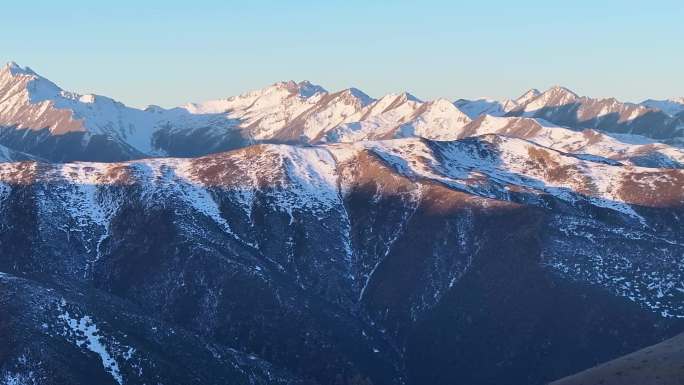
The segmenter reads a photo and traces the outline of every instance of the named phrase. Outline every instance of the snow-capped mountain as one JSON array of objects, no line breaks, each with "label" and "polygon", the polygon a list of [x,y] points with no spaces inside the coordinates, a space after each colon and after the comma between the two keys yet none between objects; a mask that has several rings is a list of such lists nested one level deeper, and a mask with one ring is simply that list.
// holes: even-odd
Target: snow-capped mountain
[{"label": "snow-capped mountain", "polygon": [[565,106],[573,103],[578,100],[579,96],[572,91],[564,87],[558,86],[554,86],[542,93],[537,92],[532,94],[526,94],[523,100],[514,110],[523,112],[523,114],[532,115],[536,112],[544,108]]},{"label": "snow-capped mountain", "polygon": [[607,161],[612,160],[627,164],[649,167],[662,168],[684,168],[684,150],[661,143],[642,136],[623,134],[609,134],[591,129],[577,131],[552,124],[542,119],[513,117],[504,117],[482,116],[463,128],[458,134],[457,138],[462,138],[487,134],[497,134],[529,140],[537,144],[582,157],[592,157],[596,160],[603,158]]},{"label": "snow-capped mountain", "polygon": [[[290,81],[275,84],[266,88],[223,100],[217,100],[196,104],[190,104],[182,107],[194,114],[203,113],[219,114],[223,113],[240,122],[239,124],[247,129],[250,137],[258,140],[271,139],[288,126],[301,115],[316,106],[318,101],[328,93],[322,87],[313,85],[308,82],[297,83]],[[348,100],[352,109],[360,102],[355,100]],[[349,92],[353,99],[356,94]],[[346,104],[342,102],[341,106],[343,109]]]},{"label": "snow-capped mountain", "polygon": [[434,139],[447,139],[454,138],[459,129],[469,123],[470,119],[450,102],[444,99],[427,102],[423,102],[408,93],[387,95],[364,108],[346,122],[335,127],[326,133],[322,140],[328,142],[350,142],[407,137],[424,137]]},{"label": "snow-capped mountain", "polygon": [[[523,383],[541,384],[681,331],[684,238],[678,222],[684,206],[684,171],[625,166],[581,158],[523,140],[495,134],[454,141],[435,141],[413,138],[306,146],[263,144],[193,159],[160,158],[118,163],[0,163],[0,286],[12,301],[0,297],[0,345],[13,347],[0,358],[0,380],[85,384],[192,383],[370,383],[378,384]],[[588,335],[601,341],[601,349],[585,342]],[[533,376],[521,369],[531,364],[536,368]],[[85,365],[63,365],[64,359]],[[451,370],[455,362],[465,370]]]},{"label": "snow-capped mountain", "polygon": [[503,116],[509,112],[525,104],[530,100],[542,94],[536,89],[531,89],[526,92],[516,99],[508,99],[502,102],[494,99],[483,98],[475,100],[460,99],[453,103],[473,120],[480,116],[485,115],[498,117]]},{"label": "snow-capped mountain", "polygon": [[523,102],[506,114],[508,116],[519,116],[541,118],[556,124],[576,129],[590,128],[618,134],[635,134],[681,146],[684,141],[684,119],[680,117],[673,117],[658,109],[651,108],[641,104],[623,103],[614,98],[596,99],[580,96],[566,88],[558,86],[554,86],[546,91]]},{"label": "snow-capped mountain", "polygon": [[[151,153],[150,140],[153,126],[152,115],[139,110],[129,108],[111,99],[97,95],[80,95],[64,91],[50,81],[42,77],[29,68],[23,68],[14,63],[9,63],[0,70],[0,124],[20,133],[25,138],[51,137],[78,138],[85,149],[89,146],[93,137],[104,137],[115,142],[116,149],[125,152]],[[8,135],[11,131],[5,129],[2,135],[5,142],[15,144],[16,135]],[[21,149],[32,151],[31,144],[26,143]]]},{"label": "snow-capped mountain", "polygon": [[[82,96],[65,93],[50,81],[39,76],[29,68],[23,68],[11,61],[0,70],[0,92],[2,103],[0,107],[0,121],[4,125],[15,125],[20,129],[48,128],[52,134],[61,134],[72,132],[84,132],[86,127],[68,112],[59,109],[57,105],[66,106],[75,100],[79,101]],[[84,98],[89,101],[93,99]]]},{"label": "snow-capped mountain", "polygon": [[[677,144],[681,138],[680,120],[665,115],[661,111],[639,105],[621,103],[613,99],[600,100],[581,97],[564,87],[554,87],[542,93],[533,88],[517,98],[502,103],[490,100],[467,101],[462,99],[452,104],[443,99],[424,102],[407,93],[388,94],[376,100],[354,88],[331,93],[309,82],[282,82],[237,96],[169,109],[151,106],[144,110],[128,107],[107,97],[95,95],[80,95],[65,91],[32,70],[10,63],[0,70],[0,145],[35,156],[55,161],[83,160],[98,161],[114,161],[159,156],[199,156],[241,147],[260,142],[298,143],[349,142],[407,137],[420,137],[436,140],[449,140],[463,137],[464,128],[479,116],[520,116],[538,118],[576,130],[588,128],[615,133],[635,133]],[[593,155],[604,156],[602,152],[586,152]]]},{"label": "snow-capped mountain", "polygon": [[513,101],[515,106],[516,105],[518,106],[525,105],[533,99],[538,98],[541,94],[541,93],[538,89],[534,88],[532,88],[524,93],[519,97]]},{"label": "snow-capped mountain", "polygon": [[70,94],[29,69],[10,63],[2,69],[0,124],[5,126],[0,137],[0,143],[53,160],[119,160],[165,155],[195,156],[240,147],[257,142],[292,142],[307,143],[336,140],[344,141],[400,137],[408,135],[427,135],[432,138],[449,138],[452,132],[470,121],[460,110],[444,100],[424,103],[407,93],[391,94],[376,100],[354,88],[332,93],[309,82],[281,82],[265,88],[225,99],[190,104],[169,110],[154,106],[139,111],[102,96]]},{"label": "snow-capped mountain", "polygon": [[0,142],[11,148],[55,161],[84,160],[114,161],[161,155],[171,153],[174,142],[159,134],[172,130],[180,136],[192,130],[198,138],[213,135],[212,140],[198,143],[212,149],[224,143],[234,130],[235,122],[222,116],[209,114],[192,114],[183,109],[166,110],[156,107],[141,110],[129,107],[112,99],[98,95],[81,95],[65,91],[27,67],[23,68],[13,62],[0,69]]},{"label": "snow-capped mountain", "polygon": [[418,137],[427,138],[435,140],[452,140],[458,137],[458,132],[472,120],[469,117],[450,102],[445,99],[438,99],[434,101],[424,103],[420,108],[409,120],[409,122],[400,126],[399,132],[395,133],[394,137]]},{"label": "snow-capped mountain", "polygon": [[[240,125],[250,138],[257,141],[274,141],[313,143],[322,141],[331,142],[347,142],[409,136],[423,136],[435,139],[449,136],[459,128],[470,122],[469,118],[451,103],[442,99],[424,103],[409,93],[389,94],[377,100],[371,98],[358,89],[352,88],[330,94],[323,89],[308,82],[297,83],[287,82],[232,98],[185,106],[192,113],[200,112],[225,113],[230,117],[240,121]],[[300,87],[315,87],[315,92],[301,92]]]},{"label": "snow-capped mountain", "polygon": [[640,104],[648,108],[660,110],[669,115],[673,117],[683,112],[684,112],[684,96],[679,98],[670,99],[664,100],[647,99]]}]

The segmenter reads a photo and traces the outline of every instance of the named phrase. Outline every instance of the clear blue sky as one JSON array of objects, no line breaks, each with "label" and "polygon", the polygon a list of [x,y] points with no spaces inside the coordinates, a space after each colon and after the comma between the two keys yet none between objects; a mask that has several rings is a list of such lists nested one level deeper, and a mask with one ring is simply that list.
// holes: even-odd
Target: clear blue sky
[{"label": "clear blue sky", "polygon": [[205,1],[120,1],[114,2],[41,0],[28,2],[13,1],[2,3],[0,60],[25,64],[69,90],[107,95],[137,107],[153,103],[167,106],[228,96],[283,80],[310,80],[332,90],[355,86],[374,96],[405,89],[423,99],[489,96],[498,98],[513,97],[532,87],[544,88],[558,83],[590,96],[613,96],[633,102],[649,97],[662,98],[684,95],[684,1],[581,0],[569,1],[420,1]]}]

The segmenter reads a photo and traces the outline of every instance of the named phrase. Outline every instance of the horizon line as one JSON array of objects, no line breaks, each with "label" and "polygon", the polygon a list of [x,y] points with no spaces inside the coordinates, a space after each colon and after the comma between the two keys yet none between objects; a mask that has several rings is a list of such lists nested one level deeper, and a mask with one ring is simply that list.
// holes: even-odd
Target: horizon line
[{"label": "horizon line", "polygon": [[56,85],[60,90],[77,94],[81,96],[91,95],[105,97],[125,105],[125,106],[141,110],[151,107],[159,107],[165,109],[181,108],[190,104],[199,104],[212,101],[223,100],[287,83],[293,83],[299,86],[306,84],[322,89],[324,93],[331,94],[356,89],[375,101],[379,100],[387,96],[392,95],[407,94],[415,97],[421,102],[428,102],[440,100],[445,100],[454,103],[460,100],[475,101],[483,101],[503,103],[516,100],[530,92],[535,91],[543,94],[554,89],[562,89],[574,94],[578,97],[599,100],[603,100],[614,99],[621,103],[639,105],[648,101],[678,101],[675,99],[684,98],[684,96],[678,96],[663,98],[648,97],[640,101],[626,101],[613,96],[605,97],[594,97],[577,93],[572,88],[558,84],[553,84],[540,91],[541,88],[532,87],[522,92],[516,97],[510,97],[502,99],[494,97],[485,96],[471,97],[458,97],[453,100],[447,97],[440,96],[426,99],[415,96],[415,94],[405,89],[401,91],[387,92],[378,97],[371,96],[361,88],[353,86],[349,86],[338,90],[332,91],[316,82],[307,79],[303,79],[299,81],[293,79],[287,80],[282,80],[259,87],[250,88],[241,92],[223,97],[215,98],[205,98],[200,100],[190,101],[167,107],[154,103],[143,105],[132,104],[124,101],[124,99],[111,97],[107,95],[93,92],[72,91],[64,88],[54,81],[42,75],[29,66],[22,66],[13,60],[9,60],[3,65],[2,69],[13,68],[17,68],[44,79]]}]

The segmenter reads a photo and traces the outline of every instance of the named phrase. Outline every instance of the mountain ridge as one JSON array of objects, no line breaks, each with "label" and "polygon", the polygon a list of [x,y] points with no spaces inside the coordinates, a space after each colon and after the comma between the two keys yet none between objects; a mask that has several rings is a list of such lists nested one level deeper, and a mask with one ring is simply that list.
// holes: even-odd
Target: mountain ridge
[{"label": "mountain ridge", "polygon": [[281,82],[236,96],[167,109],[152,105],[143,110],[132,108],[107,97],[92,94],[81,95],[65,91],[33,71],[14,64],[3,66],[0,93],[0,144],[20,152],[55,161],[85,160],[100,161],[118,161],[160,156],[195,156],[242,147],[259,142],[275,142],[309,144],[321,142],[372,140],[406,137],[425,137],[429,139],[450,140],[461,137],[469,122],[488,115],[510,118],[520,116],[545,120],[565,128],[579,131],[591,128],[609,134],[637,134],[677,146],[684,132],[684,120],[666,114],[660,110],[610,99],[595,99],[581,97],[564,87],[556,86],[544,92],[531,89],[516,99],[503,102],[480,100],[475,103],[462,99],[452,103],[440,99],[424,102],[408,93],[389,94],[375,100],[356,88],[350,88],[332,93],[308,81],[296,82]]},{"label": "mountain ridge", "polygon": [[[11,346],[0,361],[0,379],[33,375],[42,383],[106,384],[179,383],[235,383],[450,384],[459,381],[475,384],[543,384],[683,331],[680,253],[684,244],[677,220],[684,206],[684,170],[645,168],[582,158],[524,140],[491,133],[450,141],[411,138],[312,145],[260,144],[194,158],[157,158],[105,163],[80,162],[64,163],[17,162],[0,164],[0,243],[6,252],[0,255],[0,285],[13,301],[0,295],[0,346]],[[83,366],[62,365],[62,356]]]}]

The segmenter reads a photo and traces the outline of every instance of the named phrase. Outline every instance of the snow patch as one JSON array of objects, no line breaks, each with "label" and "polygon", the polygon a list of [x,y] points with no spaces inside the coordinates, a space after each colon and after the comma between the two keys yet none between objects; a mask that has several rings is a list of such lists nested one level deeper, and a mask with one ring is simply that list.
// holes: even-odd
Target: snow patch
[{"label": "snow patch", "polygon": [[77,346],[91,351],[99,356],[106,372],[110,374],[118,384],[123,385],[123,379],[117,362],[109,351],[105,340],[93,319],[87,315],[80,317],[72,316],[68,310],[66,301],[62,299],[58,306],[60,313],[57,318],[65,324],[64,336],[73,338],[73,343]]}]

